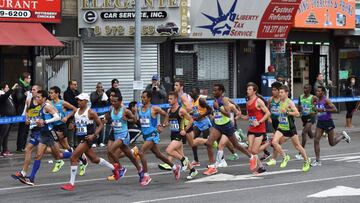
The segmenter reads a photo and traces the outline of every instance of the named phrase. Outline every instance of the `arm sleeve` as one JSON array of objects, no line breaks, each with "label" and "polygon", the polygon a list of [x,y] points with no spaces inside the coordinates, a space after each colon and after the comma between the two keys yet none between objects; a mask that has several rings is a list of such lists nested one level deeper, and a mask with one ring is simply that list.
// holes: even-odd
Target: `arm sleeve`
[{"label": "arm sleeve", "polygon": [[53,114],[53,118],[46,120],[45,121],[46,124],[55,122],[60,120],[61,119],[58,113],[54,113],[56,114]]}]

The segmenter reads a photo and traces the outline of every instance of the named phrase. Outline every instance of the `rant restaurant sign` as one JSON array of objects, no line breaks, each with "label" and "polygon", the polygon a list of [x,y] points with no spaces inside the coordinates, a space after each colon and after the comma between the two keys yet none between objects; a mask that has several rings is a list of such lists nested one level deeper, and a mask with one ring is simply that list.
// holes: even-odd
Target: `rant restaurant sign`
[{"label": "rant restaurant sign", "polygon": [[61,23],[61,0],[0,0],[0,21],[28,22],[52,23]]},{"label": "rant restaurant sign", "polygon": [[[78,16],[79,28],[92,28],[96,36],[130,36],[134,35],[135,27],[134,28],[135,12],[135,0],[79,0],[79,14]],[[142,36],[171,36],[188,35],[188,0],[141,0]]]}]

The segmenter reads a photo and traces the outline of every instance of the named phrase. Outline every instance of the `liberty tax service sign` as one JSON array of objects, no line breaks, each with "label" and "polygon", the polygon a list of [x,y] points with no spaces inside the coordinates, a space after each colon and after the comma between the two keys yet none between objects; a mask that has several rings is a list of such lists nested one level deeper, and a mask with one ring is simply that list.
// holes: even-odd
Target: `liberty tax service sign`
[{"label": "liberty tax service sign", "polygon": [[197,0],[195,1],[191,1],[190,12],[191,38],[200,38],[245,39],[255,39],[259,38],[266,39],[282,39],[286,38],[293,24],[294,18],[299,6],[301,0]]},{"label": "liberty tax service sign", "polygon": [[0,21],[17,22],[29,22],[50,23],[61,23],[61,0],[0,0]]}]

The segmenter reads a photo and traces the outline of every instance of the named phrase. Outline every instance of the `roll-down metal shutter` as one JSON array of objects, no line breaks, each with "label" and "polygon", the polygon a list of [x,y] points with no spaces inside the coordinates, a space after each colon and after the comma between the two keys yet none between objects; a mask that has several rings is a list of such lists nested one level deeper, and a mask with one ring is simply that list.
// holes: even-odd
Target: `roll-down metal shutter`
[{"label": "roll-down metal shutter", "polygon": [[[130,43],[102,42],[84,42],[82,56],[83,71],[82,84],[83,92],[90,93],[94,91],[97,83],[102,81],[105,91],[111,87],[111,80],[115,78],[119,80],[120,87],[124,101],[129,101],[133,100],[134,61],[134,45]],[[157,74],[158,68],[158,44],[142,44],[141,61],[141,79],[144,83],[144,89],[147,84],[151,83],[151,79],[154,74]]]}]

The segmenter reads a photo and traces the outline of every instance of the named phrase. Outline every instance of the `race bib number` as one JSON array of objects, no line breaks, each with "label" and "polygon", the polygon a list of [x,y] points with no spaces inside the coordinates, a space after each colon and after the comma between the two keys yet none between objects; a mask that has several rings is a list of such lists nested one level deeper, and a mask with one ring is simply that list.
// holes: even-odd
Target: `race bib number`
[{"label": "race bib number", "polygon": [[39,120],[39,117],[30,117],[30,124],[29,128],[32,129],[36,127],[37,126],[36,121]]},{"label": "race bib number", "polygon": [[82,124],[76,124],[76,135],[79,136],[86,136],[87,134],[87,126]]},{"label": "race bib number", "polygon": [[113,120],[112,126],[113,124],[114,131],[121,131],[123,126],[122,127],[122,123],[120,121],[116,120],[114,122]]},{"label": "race bib number", "polygon": [[289,121],[288,123],[288,118],[287,114],[280,114],[279,119],[279,123],[283,125],[288,125]]},{"label": "race bib number", "polygon": [[279,107],[277,106],[272,106],[271,109],[271,114],[275,115],[279,115]]},{"label": "race bib number", "polygon": [[222,117],[222,113],[219,111],[215,111],[214,114],[214,118],[215,122],[220,122]]},{"label": "race bib number", "polygon": [[249,119],[249,124],[250,126],[254,126],[254,122],[257,121],[256,117],[254,116],[250,116]]},{"label": "race bib number", "polygon": [[170,125],[170,130],[173,132],[179,132],[180,130],[179,131],[180,127],[179,122],[176,120],[172,120],[174,121],[169,121]]},{"label": "race bib number", "polygon": [[142,127],[146,128],[150,127],[150,119],[148,118],[140,118],[140,122]]},{"label": "race bib number", "polygon": [[303,115],[307,115],[311,113],[310,112],[311,108],[306,104],[304,104],[303,106],[302,104],[303,113],[302,111]]},{"label": "race bib number", "polygon": [[[319,109],[325,110],[326,108],[325,109],[325,105],[321,104],[318,104],[317,107]],[[326,115],[326,112],[318,112],[318,116],[321,116]]]}]

